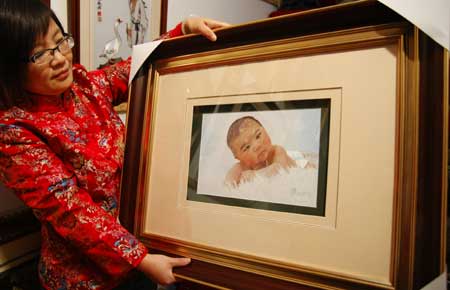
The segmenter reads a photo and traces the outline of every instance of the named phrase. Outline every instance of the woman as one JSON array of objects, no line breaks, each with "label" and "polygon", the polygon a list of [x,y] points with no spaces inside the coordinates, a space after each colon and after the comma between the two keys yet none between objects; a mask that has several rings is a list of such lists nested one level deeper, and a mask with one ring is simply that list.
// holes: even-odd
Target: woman
[{"label": "woman", "polygon": [[[3,45],[0,60],[0,181],[10,188],[31,208],[42,224],[42,245],[38,272],[43,289],[131,289],[126,279],[131,270],[137,269],[159,284],[169,284],[174,282],[172,267],[187,265],[190,260],[186,258],[175,258],[148,254],[145,247],[118,223],[119,184],[123,160],[124,126],[112,106],[126,99],[130,59],[105,69],[88,73],[82,66],[72,64],[73,39],[65,33],[55,14],[39,0],[0,0],[0,41]],[[188,33],[200,33],[215,41],[215,35],[211,29],[227,25],[213,20],[196,18],[180,24],[166,35],[170,37],[181,35],[183,30]]]}]

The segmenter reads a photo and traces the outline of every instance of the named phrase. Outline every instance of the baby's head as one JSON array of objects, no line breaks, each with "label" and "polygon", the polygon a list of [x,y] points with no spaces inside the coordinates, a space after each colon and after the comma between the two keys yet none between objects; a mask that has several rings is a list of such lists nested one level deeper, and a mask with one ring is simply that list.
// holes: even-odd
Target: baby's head
[{"label": "baby's head", "polygon": [[258,120],[250,116],[246,116],[236,120],[230,125],[227,136],[227,143],[235,158],[237,159],[247,167],[251,169],[258,169],[267,166],[268,160],[272,153],[272,146],[270,138],[263,126]]}]

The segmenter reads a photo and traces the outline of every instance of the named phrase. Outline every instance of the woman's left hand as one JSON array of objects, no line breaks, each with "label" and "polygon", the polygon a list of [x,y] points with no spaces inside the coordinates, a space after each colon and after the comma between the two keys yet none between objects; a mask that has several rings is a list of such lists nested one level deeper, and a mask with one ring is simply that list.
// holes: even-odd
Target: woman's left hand
[{"label": "woman's left hand", "polygon": [[216,34],[212,30],[215,29],[229,26],[230,24],[223,22],[207,18],[197,17],[189,17],[182,23],[182,27],[184,34],[200,34],[212,41],[215,41],[217,38]]}]

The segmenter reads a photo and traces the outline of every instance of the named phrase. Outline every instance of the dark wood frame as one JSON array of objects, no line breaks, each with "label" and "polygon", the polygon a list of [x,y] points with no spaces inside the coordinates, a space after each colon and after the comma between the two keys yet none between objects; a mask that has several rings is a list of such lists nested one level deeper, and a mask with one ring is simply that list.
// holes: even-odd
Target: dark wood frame
[{"label": "dark wood frame", "polygon": [[167,28],[168,10],[168,0],[161,0],[161,8],[160,27],[160,35],[162,35],[167,32]]},{"label": "dark wood frame", "polygon": [[[393,281],[394,289],[419,289],[444,271],[445,261],[447,199],[446,194],[448,135],[448,52],[410,24],[410,31],[405,38],[404,48],[407,53],[404,70],[406,97],[401,100],[405,111],[398,122],[402,132],[408,127],[407,134],[401,135],[402,145],[397,151],[398,161],[396,189],[399,193],[397,202],[401,209],[393,219],[398,231],[398,245],[392,249],[398,258],[392,266],[397,278]],[[145,98],[147,94],[148,70],[152,63],[161,59],[255,43],[361,27],[391,23],[406,22],[402,17],[382,4],[372,0],[368,0],[318,9],[218,31],[218,42],[211,43],[200,36],[192,36],[166,41],[160,45],[135,78],[131,88],[124,170],[122,182],[121,221],[130,231],[136,232],[137,220],[142,214],[139,204],[139,178],[140,167],[146,166],[135,162],[140,159],[144,144],[139,143],[142,139],[142,125],[145,120]],[[300,284],[193,259],[191,265],[174,270],[178,276],[190,280],[189,285],[197,283],[223,289],[315,289],[329,287],[344,289],[361,289],[362,285],[334,277],[320,276],[306,272],[298,273],[298,278],[305,282]],[[372,285],[363,285],[367,289],[380,289]],[[153,243],[155,248],[164,249],[164,245]],[[172,254],[167,248],[162,253]]]},{"label": "dark wood frame", "polygon": [[73,37],[75,41],[75,46],[72,50],[73,56],[73,63],[80,63],[80,4],[79,0],[66,0],[68,1],[67,6],[68,12],[67,10],[68,16],[68,30],[69,32]]}]

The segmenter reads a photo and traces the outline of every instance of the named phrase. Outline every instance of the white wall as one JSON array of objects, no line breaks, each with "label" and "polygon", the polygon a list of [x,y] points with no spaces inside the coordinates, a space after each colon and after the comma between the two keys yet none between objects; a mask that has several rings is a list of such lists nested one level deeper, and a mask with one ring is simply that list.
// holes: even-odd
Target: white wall
[{"label": "white wall", "polygon": [[[169,30],[191,14],[217,19],[234,24],[238,24],[268,17],[270,12],[274,11],[276,7],[268,3],[260,0],[168,0],[168,21],[167,26]],[[81,53],[80,57],[81,64],[85,65],[88,69],[93,69],[97,67],[99,63],[98,57],[105,43],[113,37],[113,22],[116,16],[121,16],[128,20],[128,0],[118,0],[102,1],[103,7],[103,20],[100,24],[96,19],[96,5],[97,1],[80,1],[80,45]],[[160,14],[161,0],[148,0],[150,3],[150,16],[149,39],[154,39],[159,36],[160,24]],[[130,53],[125,43],[119,56],[126,57]],[[120,33],[125,37],[123,29]],[[60,0],[53,0],[55,2]]]},{"label": "white wall", "polygon": [[91,28],[92,26],[91,14],[94,13],[91,9],[91,4],[87,1],[80,1],[80,41],[79,45],[80,49],[80,64],[84,65],[88,70],[91,70],[93,66],[93,49],[91,43],[93,43],[93,33]]},{"label": "white wall", "polygon": [[231,24],[239,24],[251,21],[268,17],[269,13],[275,10],[275,6],[261,0],[188,0],[168,0],[168,11],[167,28],[170,29],[191,14],[215,19],[227,22]]},{"label": "white wall", "polygon": [[55,13],[63,26],[66,32],[68,31],[68,26],[67,7],[67,1],[65,0],[51,0],[50,4],[52,9]]}]

